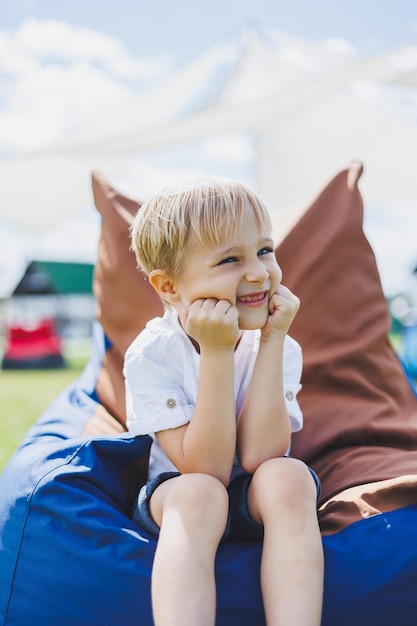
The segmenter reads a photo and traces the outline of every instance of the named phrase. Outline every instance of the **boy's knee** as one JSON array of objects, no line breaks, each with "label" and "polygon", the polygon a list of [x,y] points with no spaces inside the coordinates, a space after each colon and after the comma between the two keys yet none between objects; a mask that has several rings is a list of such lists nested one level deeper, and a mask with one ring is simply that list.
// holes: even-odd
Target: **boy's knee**
[{"label": "boy's knee", "polygon": [[170,491],[166,505],[172,503],[194,516],[204,515],[207,518],[215,518],[222,514],[227,516],[228,508],[228,496],[227,491],[223,484],[217,479],[210,475],[198,473],[184,474],[180,476],[175,480],[175,484]]},{"label": "boy's knee", "polygon": [[297,459],[284,457],[267,460],[256,471],[253,478],[260,484],[260,488],[266,493],[273,491],[282,500],[294,500],[295,494],[300,498],[308,500],[312,498],[315,503],[317,496],[317,487],[308,466],[303,462]]}]

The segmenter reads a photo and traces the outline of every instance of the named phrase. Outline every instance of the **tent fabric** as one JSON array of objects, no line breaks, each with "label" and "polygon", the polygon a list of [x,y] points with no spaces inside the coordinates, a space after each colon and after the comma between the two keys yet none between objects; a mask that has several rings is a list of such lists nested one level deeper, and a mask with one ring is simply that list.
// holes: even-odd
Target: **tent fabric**
[{"label": "tent fabric", "polygon": [[15,288],[11,296],[22,295],[49,294],[92,294],[92,275],[94,267],[93,264],[74,262],[35,260],[29,263],[23,276]]},{"label": "tent fabric", "polygon": [[92,294],[92,282],[93,264],[77,262],[64,262],[56,261],[36,260],[31,263],[35,267],[35,271],[39,271],[44,273],[49,281],[53,292],[59,294]]},{"label": "tent fabric", "polygon": [[[414,41],[361,58],[347,59],[328,57],[318,45],[305,51],[306,42],[283,41],[278,45],[266,44],[255,31],[241,39],[222,42],[199,57],[145,94],[141,94],[125,108],[93,127],[77,131],[34,153],[0,159],[0,180],[2,192],[1,218],[36,232],[89,205],[88,182],[91,169],[103,169],[114,181],[126,171],[128,161],[135,155],[206,139],[217,133],[254,131],[260,150],[256,160],[256,171],[259,178],[257,191],[270,206],[281,210],[300,202],[306,202],[315,189],[316,181],[329,177],[349,159],[356,158],[369,163],[369,176],[366,182],[367,201],[390,203],[396,201],[399,188],[403,197],[415,199],[414,172],[415,152],[408,156],[410,146],[416,145],[416,120],[406,120],[402,108],[385,109],[381,104],[388,99],[381,96],[368,104],[366,97],[351,87],[360,79],[371,79],[371,85],[381,84],[395,91],[385,83],[404,76],[398,59]],[[293,186],[291,176],[300,166],[305,170]],[[34,197],[37,202],[36,212],[22,211],[22,207],[32,206]],[[304,56],[309,60],[308,66],[293,61]],[[384,173],[390,169],[398,174],[395,181]],[[291,135],[284,133],[290,121]],[[392,128],[388,142],[386,128]],[[313,122],[307,121],[313,113]]]},{"label": "tent fabric", "polygon": [[57,332],[56,327],[55,320],[51,319],[42,319],[35,326],[25,327],[17,325],[11,325],[6,328],[6,344],[2,362],[2,369],[28,369],[61,368],[65,366],[62,350],[61,340]]},{"label": "tent fabric", "polygon": [[[318,468],[325,489],[320,514],[325,555],[324,626],[378,623],[383,626],[411,626],[415,622],[417,569],[417,488],[415,440],[417,401],[386,338],[389,323],[373,255],[361,229],[362,204],[357,185],[362,168],[354,163],[336,176],[307,208],[295,225],[281,237],[277,252],[288,284],[301,294],[302,303],[293,335],[304,340],[303,408],[306,426],[294,442],[294,453]],[[95,330],[91,358],[80,379],[64,390],[29,432],[0,477],[0,622],[8,625],[29,624],[138,624],[151,626],[150,577],[155,545],[128,516],[135,493],[144,478],[150,437],[133,437],[124,431],[124,405],[117,391],[121,378],[120,360],[126,340],[143,324],[153,305],[144,313],[128,299],[105,316],[106,302],[111,300],[118,263],[130,263],[122,253],[109,256],[94,280],[101,311]],[[265,626],[259,582],[260,545],[229,543],[220,546],[215,564],[218,599],[216,624],[220,626]],[[107,244],[126,246],[133,205],[95,176],[96,194],[104,222],[110,214],[113,225],[102,242],[101,255],[108,253]],[[144,280],[136,285],[145,307],[150,285]],[[125,314],[127,333],[113,332]]]}]

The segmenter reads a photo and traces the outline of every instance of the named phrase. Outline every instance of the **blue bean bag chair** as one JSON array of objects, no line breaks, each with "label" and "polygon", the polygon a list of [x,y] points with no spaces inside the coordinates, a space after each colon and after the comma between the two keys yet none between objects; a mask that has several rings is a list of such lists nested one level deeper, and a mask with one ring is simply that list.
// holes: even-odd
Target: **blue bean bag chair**
[{"label": "blue bean bag chair", "polygon": [[[303,302],[291,331],[303,347],[305,365],[300,398],[305,420],[304,429],[293,437],[293,454],[309,463],[321,477],[323,490],[318,510],[326,562],[322,626],[414,626],[417,618],[417,401],[388,338],[390,321],[373,253],[362,231],[362,201],[358,186],[362,168],[354,162],[334,177],[288,231],[278,231],[276,253],[287,283]],[[132,437],[125,429],[122,365],[124,350],[150,317],[161,313],[161,304],[137,268],[129,248],[128,227],[139,204],[112,189],[100,174],[92,175],[95,202],[103,221],[94,281],[98,312],[90,360],[80,379],[64,390],[29,432],[0,477],[0,623],[21,626],[152,625],[150,582],[155,542],[132,521],[129,514],[135,495],[146,476],[150,437]],[[257,545],[229,543],[219,547],[216,563],[217,626],[263,626],[265,622],[259,580],[261,548]]]}]

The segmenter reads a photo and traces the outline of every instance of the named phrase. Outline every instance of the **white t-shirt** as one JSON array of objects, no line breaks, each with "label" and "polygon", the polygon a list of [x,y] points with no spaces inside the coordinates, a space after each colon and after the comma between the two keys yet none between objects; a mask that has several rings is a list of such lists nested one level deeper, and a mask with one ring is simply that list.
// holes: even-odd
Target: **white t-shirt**
[{"label": "white t-shirt", "polygon": [[[127,428],[135,435],[149,434],[153,437],[149,465],[149,478],[165,471],[176,471],[175,467],[166,456],[160,447],[154,435],[158,431],[181,426],[191,421],[197,397],[200,356],[181,326],[175,311],[167,311],[162,318],[158,317],[151,320],[130,346],[125,354],[124,369],[126,393]],[[283,378],[285,399],[291,422],[292,432],[300,431],[303,422],[302,413],[296,397],[301,388],[302,354],[299,344],[287,335],[284,345],[284,371]],[[251,377],[259,347],[260,330],[244,331],[235,352],[234,388],[236,407],[236,416],[239,414]]]}]

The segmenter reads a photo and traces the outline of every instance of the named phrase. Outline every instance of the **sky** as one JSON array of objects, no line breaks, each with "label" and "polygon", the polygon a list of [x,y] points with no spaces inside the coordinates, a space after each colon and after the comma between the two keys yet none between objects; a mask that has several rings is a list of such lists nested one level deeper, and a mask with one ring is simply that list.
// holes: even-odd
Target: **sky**
[{"label": "sky", "polygon": [[42,21],[49,19],[64,21],[77,26],[82,26],[119,39],[131,56],[172,57],[174,63],[185,63],[217,41],[229,35],[246,23],[254,23],[272,26],[295,35],[315,39],[330,37],[340,37],[346,39],[359,50],[370,50],[402,40],[417,32],[417,8],[414,0],[213,0],[206,2],[187,0],[132,0],[59,0],[0,0],[0,24],[2,29],[16,29],[30,16]]},{"label": "sky", "polygon": [[[186,0],[106,0],[0,0],[0,157],[7,157],[37,150],[124,107],[137,96],[177,69],[185,66],[212,46],[246,27],[258,27],[264,32],[279,32],[325,44],[345,56],[366,55],[417,36],[417,5],[415,0],[286,0],[212,0],[205,2]],[[97,231],[97,222],[90,216],[83,233],[91,238]],[[14,251],[27,249],[27,241],[19,236],[14,244]],[[75,215],[71,224],[65,224],[66,232],[76,232],[79,226]],[[0,232],[0,250],[10,238],[10,230]],[[0,293],[2,276],[11,276],[0,257]],[[57,241],[56,233],[52,233],[48,239]],[[245,148],[238,144],[241,155]],[[85,239],[79,238],[81,248]]]},{"label": "sky", "polygon": [[0,156],[34,150],[73,130],[111,112],[173,70],[183,66],[212,46],[247,26],[257,26],[265,32],[272,29],[317,42],[324,40],[337,40],[356,53],[365,55],[406,40],[417,34],[417,6],[414,0],[290,0],[212,0],[205,2],[186,0],[107,0],[0,0]]}]

